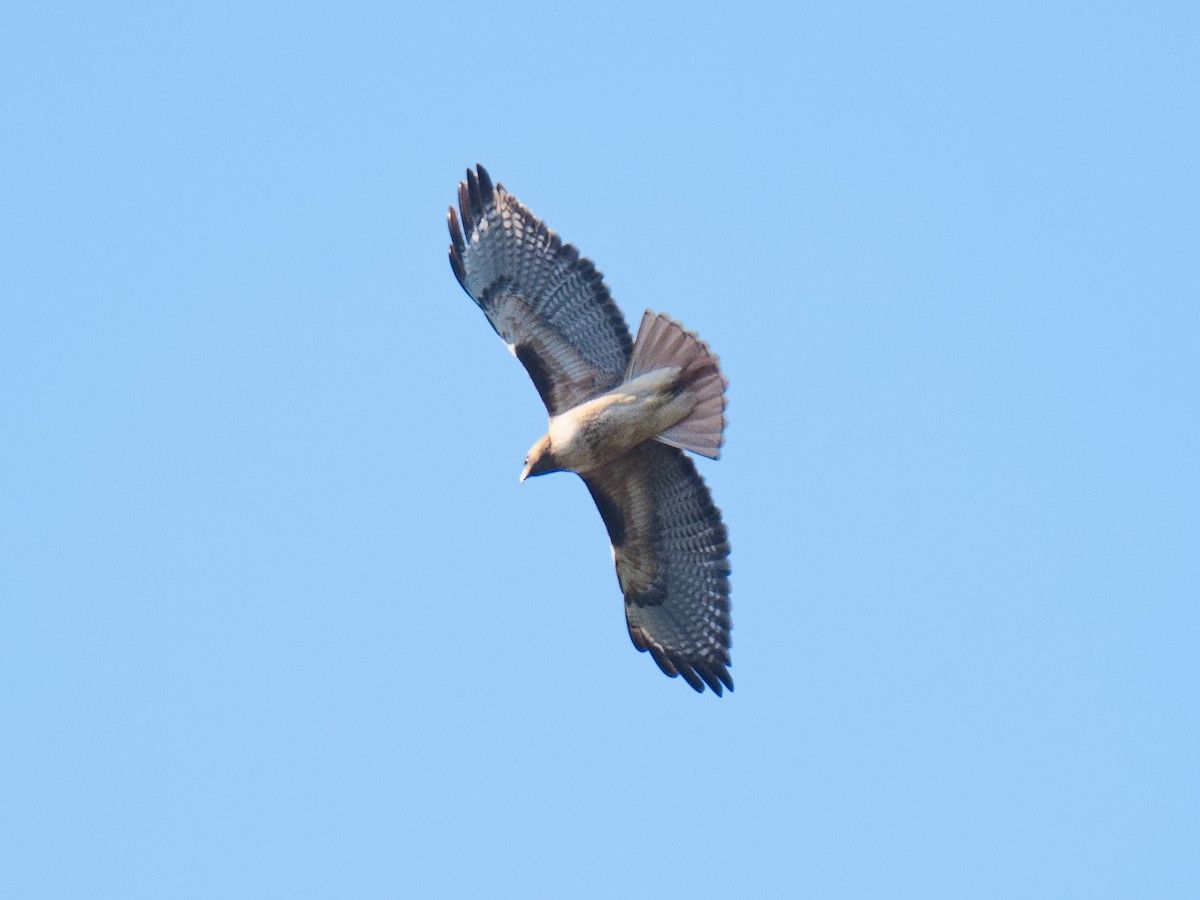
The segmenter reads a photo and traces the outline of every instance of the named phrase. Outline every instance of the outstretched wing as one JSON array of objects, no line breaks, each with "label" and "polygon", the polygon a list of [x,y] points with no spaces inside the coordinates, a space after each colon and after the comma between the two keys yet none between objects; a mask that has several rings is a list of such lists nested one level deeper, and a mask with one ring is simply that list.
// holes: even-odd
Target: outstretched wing
[{"label": "outstretched wing", "polygon": [[458,186],[463,228],[453,207],[449,210],[450,262],[460,284],[482,309],[493,326],[527,370],[551,416],[564,411],[622,381],[631,353],[632,341],[625,321],[593,263],[561,239],[500,185],[493,185],[485,169],[478,165],[478,173],[467,170],[467,179]]},{"label": "outstretched wing", "polygon": [[723,687],[734,689],[729,672],[731,639],[729,541],[720,514],[692,461],[681,450],[650,440],[606,466],[584,477],[609,532],[618,579],[624,595],[627,623],[632,641],[640,651],[649,651],[660,668],[669,676],[681,675],[697,692],[706,684],[719,696]]}]

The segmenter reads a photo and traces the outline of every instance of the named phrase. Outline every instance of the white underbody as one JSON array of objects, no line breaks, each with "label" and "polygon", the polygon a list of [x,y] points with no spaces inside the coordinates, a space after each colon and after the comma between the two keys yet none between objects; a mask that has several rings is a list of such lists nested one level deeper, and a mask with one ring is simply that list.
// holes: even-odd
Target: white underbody
[{"label": "white underbody", "polygon": [[602,466],[636,446],[661,434],[685,418],[696,405],[697,399],[687,391],[679,389],[680,367],[665,367],[648,372],[623,383],[611,391],[587,401],[550,419],[549,436],[554,457],[559,467],[582,474]]}]

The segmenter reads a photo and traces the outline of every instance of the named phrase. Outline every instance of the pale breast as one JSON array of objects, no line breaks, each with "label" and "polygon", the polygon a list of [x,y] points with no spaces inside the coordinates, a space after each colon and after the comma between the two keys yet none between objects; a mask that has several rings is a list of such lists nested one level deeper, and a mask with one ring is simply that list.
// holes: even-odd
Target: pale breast
[{"label": "pale breast", "polygon": [[549,432],[555,458],[562,467],[582,474],[601,466],[675,425],[690,413],[697,400],[687,392],[679,389],[680,369],[673,367],[653,371],[626,382],[609,392],[585,402],[551,419]]}]

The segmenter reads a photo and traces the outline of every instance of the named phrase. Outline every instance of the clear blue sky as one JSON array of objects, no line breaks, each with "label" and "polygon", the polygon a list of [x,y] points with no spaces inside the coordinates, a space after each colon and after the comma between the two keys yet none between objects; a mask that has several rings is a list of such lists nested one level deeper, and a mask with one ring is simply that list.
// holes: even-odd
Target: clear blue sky
[{"label": "clear blue sky", "polygon": [[[551,4],[8,4],[0,15],[0,879],[12,897],[1191,897],[1200,896],[1200,434],[1200,16],[1194,3],[751,4],[747,6]],[[663,677],[630,643],[603,525],[578,478],[560,475],[517,484],[524,453],[546,424],[533,387],[451,276],[444,215],[466,166],[478,162],[598,264],[631,321],[647,306],[673,314],[713,344],[731,381],[727,455],[700,465],[732,534],[735,693],[719,699]]]}]

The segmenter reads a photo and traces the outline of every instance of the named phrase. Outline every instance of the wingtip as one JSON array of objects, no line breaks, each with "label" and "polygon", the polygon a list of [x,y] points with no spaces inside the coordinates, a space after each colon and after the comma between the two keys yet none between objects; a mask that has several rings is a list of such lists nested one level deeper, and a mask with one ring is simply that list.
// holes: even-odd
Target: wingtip
[{"label": "wingtip", "polygon": [[481,164],[477,162],[476,166],[478,179],[482,197],[486,200],[491,197],[494,192],[493,183],[491,178],[485,167]]},{"label": "wingtip", "polygon": [[733,693],[734,688],[732,678],[724,665],[715,662],[694,664],[693,667],[696,674],[709,688],[717,697],[723,696],[723,689]]},{"label": "wingtip", "polygon": [[465,241],[469,241],[473,230],[477,227],[479,222],[487,216],[487,207],[495,201],[496,189],[489,174],[483,165],[477,163],[475,169],[467,168],[464,180],[458,184],[458,203],[462,229]]},{"label": "wingtip", "polygon": [[448,212],[447,221],[451,239],[451,244],[449,250],[449,258],[452,269],[460,285],[465,288],[465,279],[466,275],[463,257],[466,249],[464,235],[458,217],[454,208],[450,207]]},{"label": "wingtip", "polygon": [[703,693],[705,685],[718,697],[722,697],[726,690],[732,693],[734,689],[733,680],[727,669],[723,665],[715,664],[695,664],[690,666],[679,664],[678,668],[680,674],[697,693]]},{"label": "wingtip", "polygon": [[466,194],[472,222],[474,222],[480,215],[482,211],[482,204],[479,180],[474,171],[468,169],[466,175]]},{"label": "wingtip", "polygon": [[671,678],[680,677],[698,693],[703,693],[706,686],[719,698],[725,690],[733,692],[734,684],[727,667],[729,663],[728,648],[722,648],[722,658],[717,660],[694,657],[686,660],[654,640],[640,627],[630,627],[629,632],[635,647],[641,652],[648,652],[661,671]]}]

